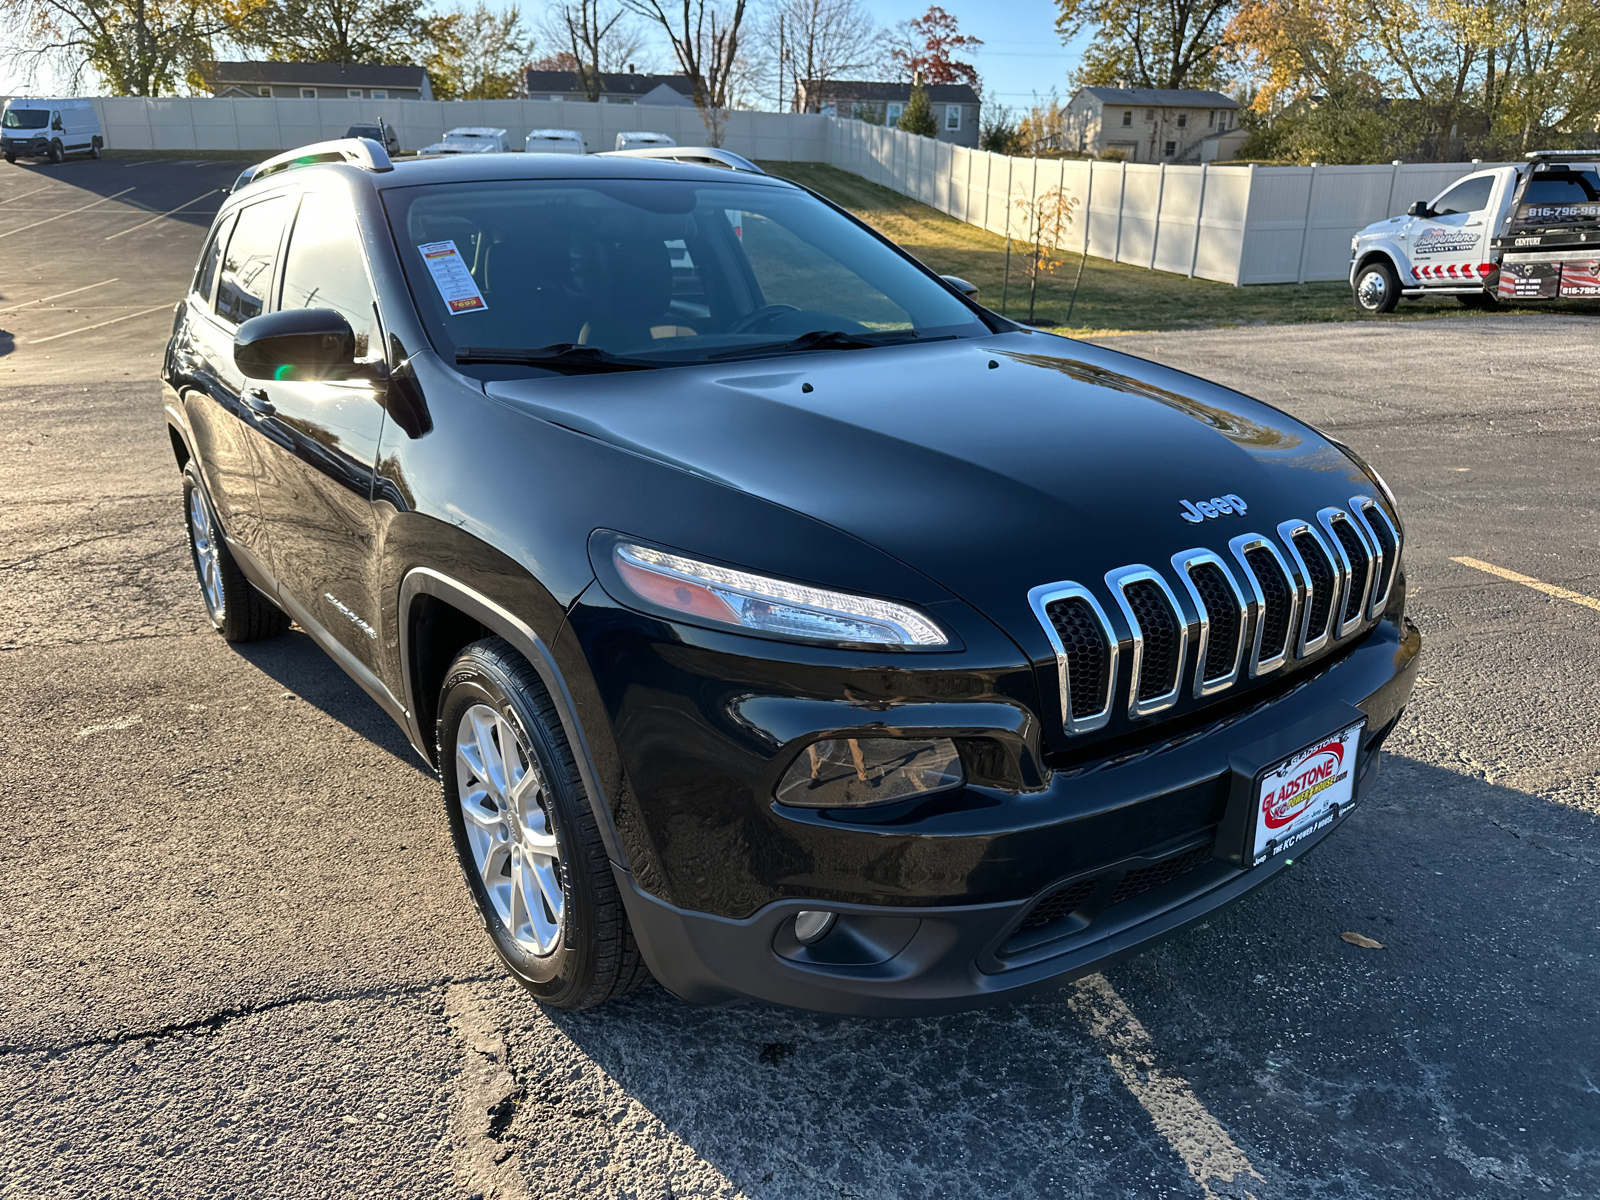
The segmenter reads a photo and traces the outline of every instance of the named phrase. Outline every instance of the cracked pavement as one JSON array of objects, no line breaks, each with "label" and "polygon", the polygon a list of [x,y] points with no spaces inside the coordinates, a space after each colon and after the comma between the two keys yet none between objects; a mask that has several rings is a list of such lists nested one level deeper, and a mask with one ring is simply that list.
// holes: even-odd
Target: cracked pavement
[{"label": "cracked pavement", "polygon": [[[1454,562],[1468,556],[1590,596],[1600,595],[1596,316],[1214,330],[1113,339],[1108,343],[1239,387],[1316,422],[1362,451],[1397,490],[1406,519],[1412,611],[1426,638],[1419,691],[1386,751],[1381,788],[1338,834],[1286,877],[1172,941],[1060,993],[1020,1004],[926,1020],[860,1021],[743,1006],[695,1010],[653,986],[586,1014],[546,1014],[502,974],[470,912],[432,779],[384,715],[302,634],[232,651],[206,625],[184,548],[180,492],[152,381],[167,326],[161,313],[43,343],[88,316],[29,300],[137,269],[137,288],[105,295],[129,313],[178,296],[207,220],[166,219],[120,240],[109,268],[98,241],[233,177],[236,165],[111,162],[0,168],[0,232],[129,183],[135,192],[50,226],[52,239],[0,241],[0,698],[5,711],[0,820],[0,1197],[669,1197],[1268,1197],[1600,1197],[1600,695],[1600,613]],[[1380,951],[1341,942],[1343,930],[1377,939]]]}]

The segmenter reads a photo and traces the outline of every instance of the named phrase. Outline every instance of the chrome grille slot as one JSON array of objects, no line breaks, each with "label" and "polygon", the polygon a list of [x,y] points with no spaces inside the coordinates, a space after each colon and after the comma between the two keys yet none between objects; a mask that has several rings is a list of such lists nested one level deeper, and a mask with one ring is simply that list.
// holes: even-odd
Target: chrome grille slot
[{"label": "chrome grille slot", "polygon": [[1130,717],[1143,717],[1170,707],[1178,698],[1187,649],[1187,624],[1174,594],[1159,573],[1140,563],[1107,574],[1106,582],[1129,624],[1132,664],[1128,712]]},{"label": "chrome grille slot", "polygon": [[1050,641],[1056,657],[1063,728],[1070,733],[1083,733],[1104,727],[1110,718],[1112,689],[1116,678],[1119,647],[1104,611],[1092,595],[1078,583],[1064,582],[1032,588],[1028,598]]},{"label": "chrome grille slot", "polygon": [[1329,536],[1330,546],[1336,550],[1344,578],[1344,586],[1334,620],[1334,637],[1342,639],[1360,627],[1365,616],[1372,580],[1372,553],[1365,536],[1343,509],[1326,508],[1318,512],[1318,521]]},{"label": "chrome grille slot", "polygon": [[1173,556],[1171,564],[1194,604],[1199,621],[1193,696],[1198,699],[1220,692],[1236,682],[1243,659],[1249,606],[1228,568],[1218,556],[1207,550],[1197,548]]},{"label": "chrome grille slot", "polygon": [[1341,588],[1342,577],[1337,562],[1319,534],[1306,520],[1291,520],[1278,525],[1279,537],[1301,579],[1301,613],[1295,655],[1302,659],[1323,649],[1331,638],[1330,623]]},{"label": "chrome grille slot", "polygon": [[1281,553],[1269,539],[1259,534],[1245,534],[1230,540],[1230,549],[1243,569],[1253,595],[1254,632],[1252,644],[1250,675],[1256,677],[1281,668],[1288,660],[1299,602],[1299,591]]},{"label": "chrome grille slot", "polygon": [[1366,616],[1377,617],[1387,606],[1393,581],[1397,573],[1400,555],[1400,536],[1397,528],[1384,510],[1371,496],[1351,497],[1350,510],[1365,534],[1370,545],[1376,547],[1376,565],[1370,601]]}]

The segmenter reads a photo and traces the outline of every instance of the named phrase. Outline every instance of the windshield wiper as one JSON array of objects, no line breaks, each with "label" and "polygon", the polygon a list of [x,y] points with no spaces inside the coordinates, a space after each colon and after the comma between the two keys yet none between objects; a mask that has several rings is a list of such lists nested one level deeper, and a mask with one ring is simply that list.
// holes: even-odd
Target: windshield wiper
[{"label": "windshield wiper", "polygon": [[858,333],[852,333],[839,330],[814,330],[783,343],[766,343],[729,350],[708,356],[708,360],[723,360],[749,356],[815,350],[835,350],[868,348],[917,341],[951,340],[955,335],[925,337],[914,330],[898,330]]},{"label": "windshield wiper", "polygon": [[538,348],[461,347],[456,351],[456,364],[497,364],[545,367],[556,370],[601,372],[652,369],[662,364],[618,356],[599,347],[567,343],[560,343]]}]

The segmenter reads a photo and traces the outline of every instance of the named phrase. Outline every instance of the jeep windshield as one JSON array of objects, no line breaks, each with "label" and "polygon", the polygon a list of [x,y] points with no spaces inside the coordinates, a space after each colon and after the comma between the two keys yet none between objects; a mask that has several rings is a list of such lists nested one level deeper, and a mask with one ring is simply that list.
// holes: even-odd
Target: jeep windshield
[{"label": "jeep windshield", "polygon": [[1579,165],[1556,164],[1536,167],[1519,200],[1509,227],[1513,231],[1551,230],[1555,231],[1600,225],[1600,168],[1587,164]]},{"label": "jeep windshield", "polygon": [[0,127],[8,129],[43,129],[47,125],[49,113],[43,109],[8,109],[0,121]]},{"label": "jeep windshield", "polygon": [[580,371],[672,366],[823,349],[857,350],[922,339],[981,336],[991,331],[972,308],[888,245],[808,193],[786,185],[665,180],[563,179],[459,183],[385,190],[384,198],[413,296],[438,351],[448,362],[492,369],[496,377],[527,370]]}]

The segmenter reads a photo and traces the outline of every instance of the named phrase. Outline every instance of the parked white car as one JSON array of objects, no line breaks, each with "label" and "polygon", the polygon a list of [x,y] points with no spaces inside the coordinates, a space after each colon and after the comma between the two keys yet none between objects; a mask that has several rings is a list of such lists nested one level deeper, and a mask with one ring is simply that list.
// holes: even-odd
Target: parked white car
[{"label": "parked white car", "polygon": [[619,151],[632,149],[652,147],[674,147],[676,144],[674,139],[664,134],[645,131],[636,131],[632,132],[619,132],[616,137],[615,150]]},{"label": "parked white car", "polygon": [[577,131],[562,129],[535,129],[528,133],[525,140],[525,152],[529,153],[582,155],[586,153],[582,137]]},{"label": "parked white car", "polygon": [[506,129],[489,127],[457,127],[446,132],[443,140],[419,150],[419,157],[428,157],[459,154],[504,153],[510,150]]},{"label": "parked white car", "polygon": [[8,163],[20,156],[43,158],[58,164],[69,154],[86,154],[92,158],[99,159],[104,142],[97,112],[89,100],[75,98],[16,98],[8,101],[0,121],[0,152]]}]

